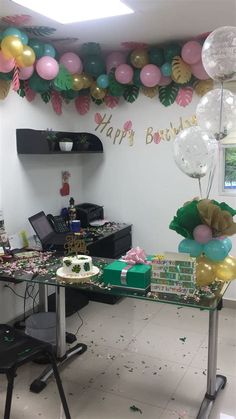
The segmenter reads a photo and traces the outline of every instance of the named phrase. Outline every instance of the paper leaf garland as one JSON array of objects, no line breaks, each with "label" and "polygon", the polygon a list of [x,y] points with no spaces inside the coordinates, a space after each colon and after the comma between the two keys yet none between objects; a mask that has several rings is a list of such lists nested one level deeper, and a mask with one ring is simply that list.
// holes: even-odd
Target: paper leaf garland
[{"label": "paper leaf garland", "polygon": [[25,31],[30,34],[34,36],[46,37],[52,35],[56,30],[56,29],[51,27],[45,26],[33,26],[29,27],[24,27],[24,31]]},{"label": "paper leaf garland", "polygon": [[158,93],[158,86],[153,86],[155,87],[142,87],[142,93],[146,96],[150,98],[154,98]]},{"label": "paper leaf garland", "polygon": [[75,99],[75,106],[77,111],[80,115],[84,115],[89,111],[90,107],[90,101],[91,101],[89,96],[80,96]]},{"label": "paper leaf garland", "polygon": [[176,83],[183,84],[188,83],[186,82],[190,81],[192,74],[191,72],[191,68],[188,64],[183,61],[181,57],[177,56],[173,58],[172,65],[172,78]]},{"label": "paper leaf garland", "polygon": [[35,92],[31,89],[29,85],[29,81],[27,80],[24,81],[25,96],[28,101],[31,102],[35,99],[36,95],[36,92]]},{"label": "paper leaf garland", "polygon": [[58,115],[61,115],[62,113],[62,100],[60,94],[56,91],[52,91],[51,96],[51,101],[54,112]]},{"label": "paper leaf garland", "polygon": [[59,72],[57,76],[54,80],[53,83],[56,89],[59,90],[68,90],[72,89],[72,86],[73,84],[71,75],[67,69],[62,65],[60,65],[60,67]]},{"label": "paper leaf garland", "polygon": [[193,86],[194,88],[194,90],[198,96],[202,97],[203,96],[211,90],[213,89],[213,80],[209,79],[210,80],[196,81],[195,81]]},{"label": "paper leaf garland", "polygon": [[123,96],[126,101],[130,103],[133,103],[137,98],[139,94],[139,88],[133,85],[129,86],[126,86]]},{"label": "paper leaf garland", "polygon": [[167,107],[174,103],[175,100],[177,96],[179,88],[175,83],[171,83],[170,85],[164,86],[159,87],[159,97],[160,101],[163,105]]},{"label": "paper leaf garland", "polygon": [[9,92],[11,84],[11,81],[5,80],[1,80],[0,78],[0,99],[2,100],[6,98]]},{"label": "paper leaf garland", "polygon": [[193,95],[193,88],[191,87],[181,87],[178,92],[176,99],[176,103],[180,106],[184,107],[191,103]]},{"label": "paper leaf garland", "polygon": [[118,105],[119,101],[119,97],[118,97],[107,95],[106,97],[105,95],[104,101],[107,107],[111,108],[115,108]]}]

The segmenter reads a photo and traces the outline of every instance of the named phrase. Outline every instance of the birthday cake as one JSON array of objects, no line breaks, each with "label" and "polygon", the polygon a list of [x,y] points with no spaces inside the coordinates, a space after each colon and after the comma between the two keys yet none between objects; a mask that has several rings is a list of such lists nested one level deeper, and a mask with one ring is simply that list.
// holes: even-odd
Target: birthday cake
[{"label": "birthday cake", "polygon": [[93,265],[91,256],[86,255],[78,255],[74,256],[68,256],[63,258],[63,263],[62,267],[57,270],[57,275],[58,277],[70,282],[87,282],[88,278],[92,276],[97,274],[100,270],[95,266]]}]

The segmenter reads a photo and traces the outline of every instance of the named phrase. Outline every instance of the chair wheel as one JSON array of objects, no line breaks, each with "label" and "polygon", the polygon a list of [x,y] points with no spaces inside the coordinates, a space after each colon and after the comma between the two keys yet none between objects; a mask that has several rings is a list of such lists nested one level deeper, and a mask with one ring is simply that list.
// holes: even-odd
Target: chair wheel
[{"label": "chair wheel", "polygon": [[37,379],[33,381],[30,386],[30,391],[35,393],[39,393],[45,388],[47,384],[43,381]]}]

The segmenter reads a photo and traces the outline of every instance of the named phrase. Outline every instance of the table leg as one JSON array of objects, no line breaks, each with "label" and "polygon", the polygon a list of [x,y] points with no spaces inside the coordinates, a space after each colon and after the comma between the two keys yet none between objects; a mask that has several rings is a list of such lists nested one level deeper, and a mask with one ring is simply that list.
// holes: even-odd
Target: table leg
[{"label": "table leg", "polygon": [[39,283],[39,311],[49,312],[48,311],[48,286],[42,283]]},{"label": "table leg", "polygon": [[[66,348],[66,327],[65,304],[65,287],[56,286],[56,341],[57,363],[58,368],[67,362],[66,361],[76,355],[80,355],[87,350],[87,346],[82,343],[78,343],[72,347],[67,351]],[[47,385],[47,381],[53,374],[53,370],[50,364],[50,366],[46,368],[38,378],[31,383],[30,390],[33,392],[38,393],[42,391]]]},{"label": "table leg", "polygon": [[224,388],[227,380],[225,376],[216,374],[217,368],[217,356],[218,334],[218,307],[217,309],[209,311],[209,319],[208,342],[208,353],[207,376],[207,391],[203,400],[199,411],[196,419],[209,419],[210,415],[214,402],[220,390]]}]

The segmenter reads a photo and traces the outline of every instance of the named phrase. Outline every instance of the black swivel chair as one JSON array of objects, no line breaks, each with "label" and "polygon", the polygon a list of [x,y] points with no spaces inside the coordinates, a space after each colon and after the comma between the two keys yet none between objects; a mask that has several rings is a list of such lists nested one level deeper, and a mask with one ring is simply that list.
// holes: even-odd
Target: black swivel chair
[{"label": "black swivel chair", "polygon": [[60,397],[64,410],[66,419],[71,419],[62,384],[59,374],[55,358],[53,353],[53,349],[51,345],[47,343],[31,337],[5,324],[0,324],[0,373],[6,374],[8,382],[6,400],[5,406],[4,419],[10,419],[10,414],[14,381],[17,368],[22,365],[34,359],[39,355],[46,355],[51,362]]}]

